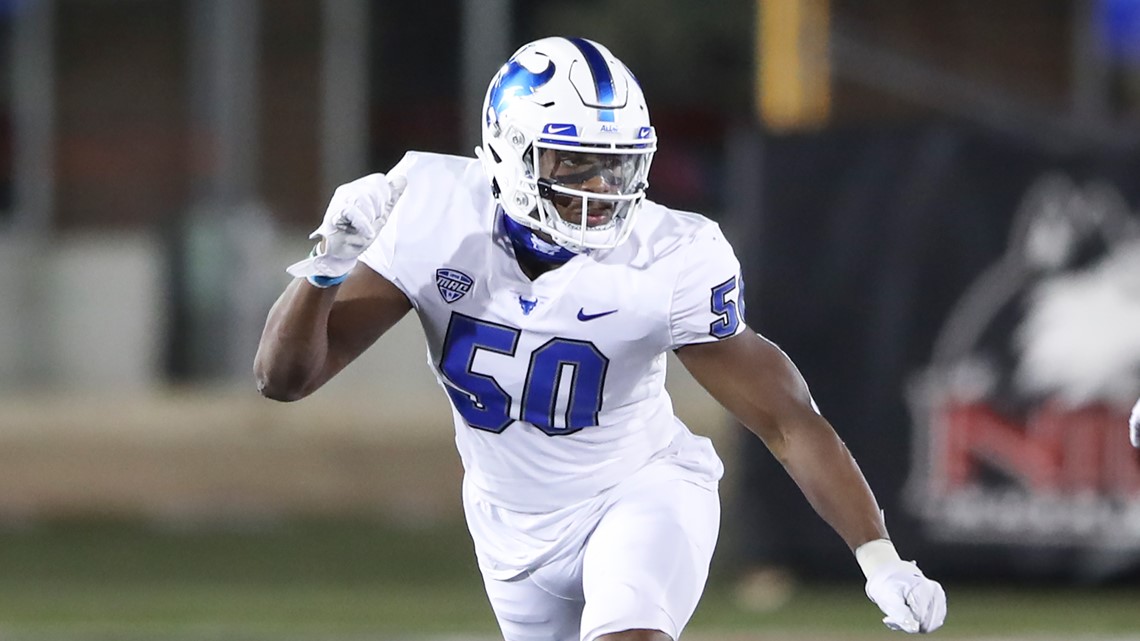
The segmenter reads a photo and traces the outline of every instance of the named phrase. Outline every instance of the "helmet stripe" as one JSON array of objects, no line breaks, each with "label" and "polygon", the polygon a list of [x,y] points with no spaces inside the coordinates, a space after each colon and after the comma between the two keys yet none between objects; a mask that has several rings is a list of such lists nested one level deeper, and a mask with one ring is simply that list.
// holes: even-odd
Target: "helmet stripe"
[{"label": "helmet stripe", "polygon": [[[614,79],[609,67],[599,49],[592,43],[582,38],[575,37],[567,39],[577,47],[584,57],[594,80],[598,104],[603,105],[614,105],[616,92]],[[614,118],[614,113],[612,109],[600,109],[599,114],[599,120],[612,122]]]}]

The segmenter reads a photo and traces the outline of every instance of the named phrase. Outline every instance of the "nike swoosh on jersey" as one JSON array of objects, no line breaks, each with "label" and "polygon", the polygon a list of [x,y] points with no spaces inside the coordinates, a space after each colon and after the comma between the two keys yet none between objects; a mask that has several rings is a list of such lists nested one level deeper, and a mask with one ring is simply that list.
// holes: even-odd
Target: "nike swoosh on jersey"
[{"label": "nike swoosh on jersey", "polygon": [[576,318],[580,321],[588,321],[603,317],[617,312],[619,310],[616,309],[595,314],[587,314],[584,312],[584,308],[580,308]]}]

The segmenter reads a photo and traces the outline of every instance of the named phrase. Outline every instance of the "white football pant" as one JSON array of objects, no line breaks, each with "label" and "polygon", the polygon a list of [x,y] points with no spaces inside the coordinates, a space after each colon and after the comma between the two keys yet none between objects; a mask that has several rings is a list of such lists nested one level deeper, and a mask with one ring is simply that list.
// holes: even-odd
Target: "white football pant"
[{"label": "white football pant", "polygon": [[688,471],[658,460],[595,499],[584,504],[557,531],[570,534],[569,540],[558,542],[563,554],[508,581],[484,576],[484,585],[506,641],[591,641],[605,634],[631,629],[657,629],[677,640],[694,611],[703,590],[719,529],[720,507],[716,486],[687,479]]}]

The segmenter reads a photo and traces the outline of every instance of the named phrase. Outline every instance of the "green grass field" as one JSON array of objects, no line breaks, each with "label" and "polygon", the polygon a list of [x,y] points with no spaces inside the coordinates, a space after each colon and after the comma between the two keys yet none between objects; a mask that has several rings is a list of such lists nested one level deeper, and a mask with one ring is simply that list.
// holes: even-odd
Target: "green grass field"
[{"label": "green grass field", "polygon": [[[222,531],[160,529],[140,524],[77,522],[0,530],[0,640],[260,640],[264,639],[366,641],[425,639],[493,639],[496,631],[472,557],[470,541],[462,527],[403,528],[362,521],[285,523]],[[985,588],[948,585],[950,616],[939,638],[1032,639],[1140,639],[1140,589],[1093,590]],[[748,613],[735,606],[727,580],[715,576],[685,638],[749,640],[902,638],[882,628],[876,608],[865,599],[859,584],[817,585],[801,589],[787,606],[769,614]]]}]

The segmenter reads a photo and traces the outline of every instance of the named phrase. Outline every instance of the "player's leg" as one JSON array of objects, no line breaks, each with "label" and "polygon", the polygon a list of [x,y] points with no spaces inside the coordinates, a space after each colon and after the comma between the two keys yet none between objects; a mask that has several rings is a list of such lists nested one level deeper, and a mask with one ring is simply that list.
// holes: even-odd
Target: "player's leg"
[{"label": "player's leg", "polygon": [[582,641],[665,641],[678,638],[695,609],[703,590],[719,530],[720,508],[716,491],[680,478],[671,478],[660,483],[648,484],[623,495],[604,515],[586,545],[583,569],[583,587],[586,601],[582,616]]},{"label": "player's leg", "polygon": [[579,600],[572,600],[555,596],[539,587],[528,574],[516,579],[507,581],[483,578],[486,591],[505,641],[578,641],[583,603]]}]

